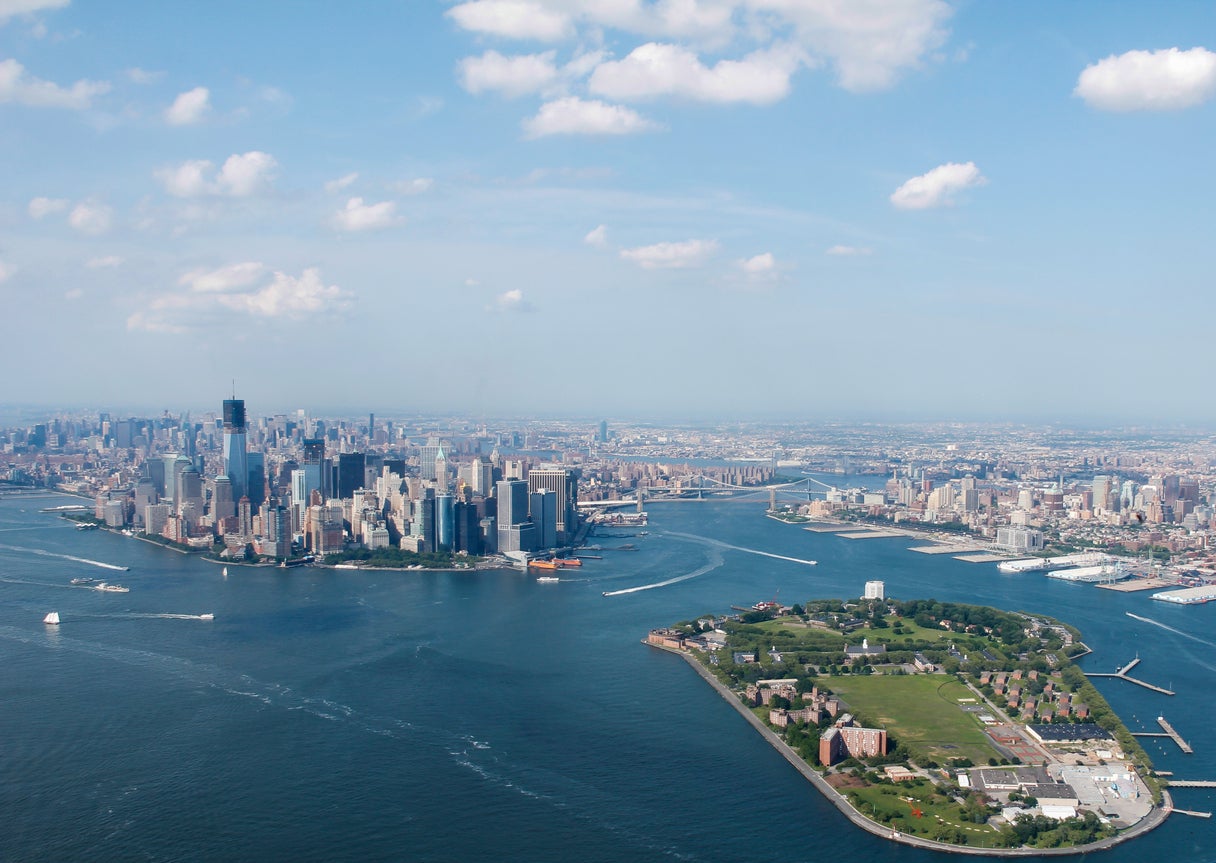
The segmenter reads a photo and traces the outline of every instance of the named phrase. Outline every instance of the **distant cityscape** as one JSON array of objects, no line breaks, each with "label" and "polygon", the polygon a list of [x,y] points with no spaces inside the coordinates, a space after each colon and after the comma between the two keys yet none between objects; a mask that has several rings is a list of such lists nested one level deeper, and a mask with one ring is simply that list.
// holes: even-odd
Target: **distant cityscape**
[{"label": "distant cityscape", "polygon": [[770,509],[799,517],[888,523],[973,536],[1001,553],[1032,554],[1095,550],[1159,568],[1168,562],[1174,577],[1200,583],[1216,576],[1211,540],[1216,500],[1216,437],[1195,431],[1092,431],[981,424],[889,425],[872,424],[671,426],[623,422],[497,422],[444,418],[312,417],[304,411],[251,417],[243,399],[230,398],[214,413],[121,418],[104,413],[63,414],[30,425],[0,430],[0,488],[53,488],[92,500],[92,517],[107,527],[232,559],[284,562],[387,549],[428,557],[427,564],[519,563],[579,544],[596,523],[641,525],[645,501],[734,496],[765,498]]}]

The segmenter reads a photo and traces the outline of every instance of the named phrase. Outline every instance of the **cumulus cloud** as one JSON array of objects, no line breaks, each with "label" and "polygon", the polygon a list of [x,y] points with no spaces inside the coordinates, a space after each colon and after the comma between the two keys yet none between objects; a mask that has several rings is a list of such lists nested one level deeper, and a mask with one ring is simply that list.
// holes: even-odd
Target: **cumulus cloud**
[{"label": "cumulus cloud", "polygon": [[597,135],[625,135],[655,130],[658,126],[631,109],[595,100],[584,100],[577,97],[566,97],[544,103],[535,116],[525,121],[523,125],[526,135],[531,138],[560,134]]},{"label": "cumulus cloud", "polygon": [[178,284],[200,293],[224,293],[247,287],[255,283],[262,277],[266,268],[259,262],[242,262],[212,270],[196,269],[183,274],[178,280]]},{"label": "cumulus cloud", "polygon": [[0,23],[13,16],[33,13],[46,10],[61,8],[68,5],[69,0],[0,0]]},{"label": "cumulus cloud", "polygon": [[176,288],[156,296],[142,309],[129,316],[127,322],[128,330],[177,333],[215,321],[222,314],[231,325],[233,311],[247,318],[297,318],[343,308],[350,299],[349,293],[335,285],[325,285],[317,268],[307,268],[298,277],[279,271],[270,272],[261,262],[242,262],[213,270],[199,269],[190,271],[179,278]]},{"label": "cumulus cloud", "polygon": [[[809,65],[832,64],[840,86],[853,92],[889,88],[904,70],[915,68],[944,43],[949,33],[945,25],[953,11],[945,0],[695,0],[604,0],[576,3],[571,0],[477,0],[457,4],[447,13],[462,29],[502,38],[554,42],[566,39],[597,40],[605,28],[649,39],[691,42],[703,47],[720,48],[749,41],[763,52],[789,39],[805,54]],[[724,76],[744,74],[727,66],[720,72]]]},{"label": "cumulus cloud", "polygon": [[139,67],[131,67],[124,72],[131,82],[136,84],[145,85],[153,83],[164,76],[164,72],[160,71],[151,71],[143,69]]},{"label": "cumulus cloud", "polygon": [[435,181],[431,178],[414,178],[399,181],[389,184],[389,188],[399,194],[408,195],[414,195],[423,194],[433,188]]},{"label": "cumulus cloud", "polygon": [[1192,107],[1210,99],[1216,91],[1216,54],[1201,47],[1184,51],[1176,47],[1157,51],[1133,50],[1120,55],[1112,55],[1085,68],[1079,77],[1074,93],[1092,107],[1107,111],[1176,110]]},{"label": "cumulus cloud", "polygon": [[836,70],[838,83],[844,89],[857,92],[884,89],[894,84],[903,70],[917,67],[928,54],[942,45],[948,34],[944,24],[953,11],[944,0],[745,0],[744,5],[751,10],[774,15],[794,29],[798,42],[813,55],[830,61]]},{"label": "cumulus cloud", "polygon": [[607,230],[605,225],[601,224],[587,233],[584,237],[584,242],[589,245],[599,248],[604,248],[608,245]]},{"label": "cumulus cloud", "polygon": [[596,68],[589,81],[589,89],[594,94],[625,101],[665,96],[674,96],[715,103],[743,102],[767,104],[781,100],[789,93],[791,76],[799,64],[799,52],[786,47],[753,53],[740,60],[721,60],[712,67],[705,66],[693,51],[674,44],[648,43],[635,49],[622,60],[605,62]]},{"label": "cumulus cloud", "polygon": [[28,74],[22,64],[13,59],[0,61],[0,104],[9,102],[36,107],[53,107],[73,109],[84,109],[90,107],[93,98],[109,91],[111,85],[107,82],[80,80],[66,88],[52,82],[39,79]]},{"label": "cumulus cloud", "polygon": [[521,289],[512,289],[499,294],[495,299],[493,309],[500,312],[515,312],[520,313],[533,311],[534,307],[525,297]]},{"label": "cumulus cloud", "polygon": [[272,155],[259,151],[250,151],[243,154],[232,154],[224,163],[219,171],[215,173],[213,163],[208,160],[190,160],[176,167],[157,170],[154,174],[170,195],[187,198],[211,195],[226,195],[234,197],[247,197],[262,191],[269,185],[278,163]]},{"label": "cumulus cloud", "polygon": [[383,228],[395,224],[399,221],[396,215],[396,203],[389,201],[366,205],[362,197],[353,197],[348,200],[344,208],[336,213],[333,218],[334,225],[341,230],[352,232]]},{"label": "cumulus cloud", "polygon": [[464,29],[485,34],[515,39],[526,39],[551,42],[559,40],[570,34],[571,24],[570,17],[550,4],[528,0],[473,0],[453,6],[446,14]]},{"label": "cumulus cloud", "polygon": [[325,191],[331,194],[336,193],[345,189],[355,182],[359,176],[356,171],[345,175],[339,178],[326,182],[324,186]]},{"label": "cumulus cloud", "polygon": [[922,175],[907,180],[889,197],[892,204],[901,209],[928,209],[952,204],[956,193],[965,189],[986,184],[987,180],[973,162],[943,164]]},{"label": "cumulus cloud", "polygon": [[70,202],[65,199],[55,199],[44,197],[35,197],[28,203],[28,212],[31,217],[39,220],[49,215],[65,211]]},{"label": "cumulus cloud", "polygon": [[277,167],[277,161],[269,154],[259,151],[250,151],[243,154],[233,154],[225,162],[217,178],[218,186],[227,194],[239,197],[252,195],[268,183]]},{"label": "cumulus cloud", "polygon": [[842,256],[846,257],[853,256],[866,256],[872,254],[872,248],[837,244],[826,249],[825,254],[835,256]]},{"label": "cumulus cloud", "polygon": [[765,252],[749,258],[740,260],[739,265],[742,270],[750,276],[762,276],[776,272],[776,262],[774,256],[770,253]]},{"label": "cumulus cloud", "polygon": [[645,269],[678,269],[698,266],[718,250],[717,241],[709,240],[691,239],[683,242],[663,242],[647,246],[621,250],[620,257],[638,265]]},{"label": "cumulus cloud", "polygon": [[173,103],[165,112],[165,119],[171,125],[191,125],[200,122],[210,110],[209,91],[207,87],[196,87],[177,96]]},{"label": "cumulus cloud", "polygon": [[531,93],[541,92],[552,85],[558,77],[558,70],[555,62],[556,52],[550,51],[540,54],[505,56],[491,49],[479,57],[466,57],[459,63],[460,83],[468,92],[478,94],[489,91],[494,91],[509,97],[516,97]]},{"label": "cumulus cloud", "polygon": [[177,197],[193,197],[215,193],[216,187],[211,176],[213,165],[209,160],[190,160],[174,168],[159,169],[154,175],[162,184],[168,193]]},{"label": "cumulus cloud", "polygon": [[78,203],[71,211],[69,215],[69,224],[75,229],[85,234],[96,235],[102,234],[110,229],[113,219],[113,209],[102,202],[92,199]]},{"label": "cumulus cloud", "polygon": [[85,265],[88,269],[106,269],[115,268],[121,266],[125,261],[123,257],[116,255],[95,257],[88,260]]}]

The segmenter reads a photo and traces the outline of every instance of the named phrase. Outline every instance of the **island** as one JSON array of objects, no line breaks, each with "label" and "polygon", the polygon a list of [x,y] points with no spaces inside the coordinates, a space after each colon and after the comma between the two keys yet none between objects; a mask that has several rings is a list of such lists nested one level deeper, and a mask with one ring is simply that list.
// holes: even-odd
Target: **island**
[{"label": "island", "polygon": [[682,656],[837,807],[859,827],[893,841],[951,852],[1011,856],[1082,853],[1124,842],[1161,824],[1173,805],[1143,748],[1072,660],[1089,652],[1075,629],[1050,617],[926,599],[899,601],[883,598],[882,582],[871,582],[861,600],[818,599],[787,607],[768,600],[729,615],[708,614],[649,632],[646,643]]}]

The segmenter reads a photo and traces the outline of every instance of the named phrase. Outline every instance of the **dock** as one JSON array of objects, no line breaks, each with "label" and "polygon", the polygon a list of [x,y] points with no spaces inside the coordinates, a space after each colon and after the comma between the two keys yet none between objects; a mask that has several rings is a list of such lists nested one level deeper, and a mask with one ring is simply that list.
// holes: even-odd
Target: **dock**
[{"label": "dock", "polygon": [[1174,808],[1172,812],[1176,813],[1200,818],[1209,819],[1213,816],[1211,812],[1206,812],[1187,810],[1178,808]]},{"label": "dock", "polygon": [[1203,788],[1216,788],[1216,781],[1208,780],[1171,780],[1169,782],[1169,787],[1173,788],[1180,787]]},{"label": "dock", "polygon": [[1165,695],[1171,696],[1176,695],[1174,691],[1154,685],[1142,680],[1129,676],[1128,672],[1139,664],[1141,660],[1138,656],[1114,673],[1085,673],[1088,678],[1119,678],[1140,686]]},{"label": "dock", "polygon": [[1163,716],[1158,716],[1157,720],[1168,736],[1170,736],[1185,754],[1193,754],[1192,748]]}]

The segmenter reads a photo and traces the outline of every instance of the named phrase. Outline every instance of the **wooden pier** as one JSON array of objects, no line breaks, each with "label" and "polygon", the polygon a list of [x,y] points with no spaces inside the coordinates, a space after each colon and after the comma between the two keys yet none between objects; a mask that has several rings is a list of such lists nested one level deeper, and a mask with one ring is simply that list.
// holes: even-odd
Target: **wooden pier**
[{"label": "wooden pier", "polygon": [[1196,788],[1216,788],[1216,781],[1208,780],[1175,780],[1171,779],[1169,782],[1169,788],[1179,788],[1183,787]]}]

